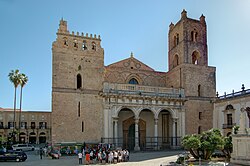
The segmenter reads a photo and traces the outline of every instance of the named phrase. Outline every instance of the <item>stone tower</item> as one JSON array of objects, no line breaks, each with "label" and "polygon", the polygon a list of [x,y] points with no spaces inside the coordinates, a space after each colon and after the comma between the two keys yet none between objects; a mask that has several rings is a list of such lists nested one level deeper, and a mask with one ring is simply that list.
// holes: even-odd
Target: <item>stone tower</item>
[{"label": "stone tower", "polygon": [[52,143],[69,142],[99,142],[102,136],[103,112],[102,99],[98,94],[103,88],[102,84],[103,82],[104,60],[104,51],[101,45],[101,41],[100,36],[84,34],[74,33],[75,32],[69,33],[67,26],[67,22],[61,19],[58,31],[57,32],[57,38],[55,42],[53,42],[52,49],[52,57],[53,55],[52,64],[53,67],[52,72]]},{"label": "stone tower", "polygon": [[216,95],[215,67],[208,66],[207,38],[207,34],[205,17],[202,15],[199,20],[192,19],[187,17],[187,13],[184,9],[181,14],[181,19],[174,25],[172,22],[169,27],[169,32],[168,36],[169,46],[168,56],[169,64],[169,71],[167,74],[167,82],[169,86],[176,88],[184,88],[187,100],[185,103],[185,125],[186,134],[197,133],[201,133],[201,132],[212,128],[212,117],[213,105],[212,101]]}]

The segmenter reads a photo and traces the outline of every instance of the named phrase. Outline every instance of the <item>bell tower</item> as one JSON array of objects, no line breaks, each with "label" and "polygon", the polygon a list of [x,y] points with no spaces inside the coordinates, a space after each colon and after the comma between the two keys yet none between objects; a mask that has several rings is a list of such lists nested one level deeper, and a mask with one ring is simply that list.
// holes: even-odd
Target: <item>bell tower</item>
[{"label": "bell tower", "polygon": [[185,103],[185,128],[186,134],[200,133],[204,131],[208,130],[212,128],[212,118],[213,106],[212,102],[216,94],[216,83],[215,74],[216,68],[214,67],[208,66],[207,35],[205,16],[201,15],[198,21],[192,18],[188,18],[187,13],[184,9],[181,14],[180,20],[175,24],[171,23],[169,26],[169,31],[168,36],[169,46],[168,50],[169,70],[167,74],[166,81],[169,87],[180,88],[184,89],[187,100]]},{"label": "bell tower", "polygon": [[101,39],[99,35],[86,34],[73,31],[69,32],[66,20],[61,19],[57,33],[57,37],[52,46],[52,143],[69,142],[82,142],[83,140],[87,142],[100,142],[102,134],[102,128],[103,110],[102,99],[98,93],[103,89],[104,55],[104,50],[101,46]]},{"label": "bell tower", "polygon": [[200,20],[191,19],[187,17],[187,13],[184,9],[181,14],[181,18],[175,25],[172,23],[170,24],[169,29],[168,39],[169,43],[169,50],[168,54],[169,58],[169,70],[170,70],[179,65],[185,63],[189,64],[193,64],[203,66],[207,66],[208,64],[207,49],[207,34],[205,16],[201,15]]}]

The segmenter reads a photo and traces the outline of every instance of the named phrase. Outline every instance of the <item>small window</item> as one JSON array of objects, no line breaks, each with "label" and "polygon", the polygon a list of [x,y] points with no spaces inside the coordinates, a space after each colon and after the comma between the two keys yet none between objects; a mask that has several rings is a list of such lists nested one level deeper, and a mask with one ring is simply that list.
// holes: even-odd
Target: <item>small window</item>
[{"label": "small window", "polygon": [[82,132],[84,132],[84,121],[82,121]]},{"label": "small window", "polygon": [[82,48],[82,50],[87,50],[87,45],[86,41],[83,41]]},{"label": "small window", "polygon": [[199,120],[201,120],[202,114],[202,112],[199,112]]},{"label": "small window", "polygon": [[96,50],[96,43],[94,42],[92,42],[92,50]]},{"label": "small window", "polygon": [[21,122],[21,129],[27,129],[27,122]]},{"label": "small window", "polygon": [[178,66],[179,64],[179,58],[177,54],[176,54],[174,58],[174,67]]},{"label": "small window", "polygon": [[47,127],[47,123],[45,122],[39,122],[39,129],[46,129]]},{"label": "small window", "polygon": [[77,77],[77,89],[80,89],[82,86],[82,79],[80,74],[78,74]]},{"label": "small window", "polygon": [[227,123],[228,125],[232,125],[233,124],[232,115],[233,114],[227,114]]},{"label": "small window", "polygon": [[64,46],[68,46],[68,43],[67,38],[63,38],[63,42]]},{"label": "small window", "polygon": [[180,44],[179,43],[179,34],[176,34],[176,45]]},{"label": "small window", "polygon": [[201,95],[201,85],[198,85],[198,97],[202,96]]},{"label": "small window", "polygon": [[198,129],[198,134],[201,134],[201,126],[199,126]]},{"label": "small window", "polygon": [[35,129],[35,122],[31,122],[31,129]]},{"label": "small window", "polygon": [[133,78],[129,80],[129,84],[138,84],[138,81],[134,78]]},{"label": "small window", "polygon": [[78,48],[78,44],[77,40],[74,40],[73,44],[74,48]]},{"label": "small window", "polygon": [[81,110],[80,101],[78,104],[78,117],[80,117],[80,108]]}]

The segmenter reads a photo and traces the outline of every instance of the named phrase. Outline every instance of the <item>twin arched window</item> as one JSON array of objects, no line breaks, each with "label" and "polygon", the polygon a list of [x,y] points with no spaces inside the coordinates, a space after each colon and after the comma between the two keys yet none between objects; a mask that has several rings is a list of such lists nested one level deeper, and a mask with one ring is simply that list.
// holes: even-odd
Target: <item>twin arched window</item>
[{"label": "twin arched window", "polygon": [[179,43],[179,34],[177,33],[174,37],[174,46],[177,46]]},{"label": "twin arched window", "polygon": [[196,42],[197,42],[198,34],[198,32],[194,29],[195,30],[191,31],[191,41]]}]

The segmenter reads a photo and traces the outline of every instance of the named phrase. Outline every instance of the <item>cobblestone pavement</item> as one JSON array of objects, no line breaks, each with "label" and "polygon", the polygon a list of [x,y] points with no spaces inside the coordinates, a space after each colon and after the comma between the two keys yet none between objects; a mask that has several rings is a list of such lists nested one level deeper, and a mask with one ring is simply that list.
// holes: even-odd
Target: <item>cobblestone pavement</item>
[{"label": "cobblestone pavement", "polygon": [[[144,152],[130,153],[130,161],[128,162],[124,162],[116,164],[111,164],[111,165],[116,165],[127,166],[125,165],[132,166],[156,166],[165,165],[169,162],[174,161],[176,161],[177,157],[177,154],[182,153],[182,151],[159,151],[155,152]],[[12,161],[6,162],[0,162],[0,166],[51,166],[78,166],[78,157],[76,156],[63,156],[59,159],[53,159],[53,160],[49,157],[45,157],[41,160],[39,156],[39,155],[34,152],[27,152],[28,158],[25,162],[16,162]],[[109,163],[105,165],[110,165]],[[102,165],[100,164],[95,164],[98,165]]]}]

